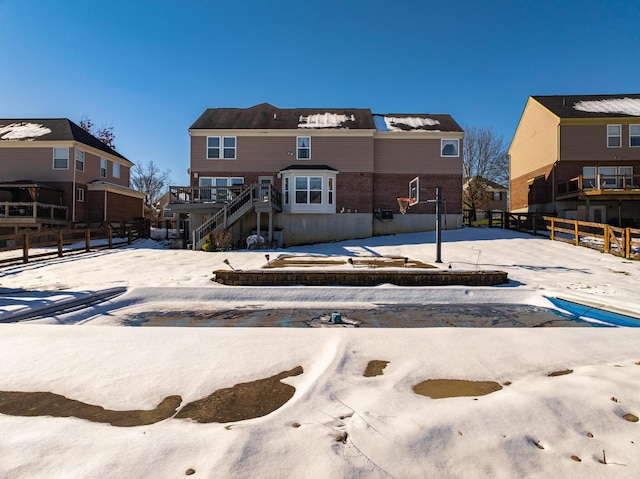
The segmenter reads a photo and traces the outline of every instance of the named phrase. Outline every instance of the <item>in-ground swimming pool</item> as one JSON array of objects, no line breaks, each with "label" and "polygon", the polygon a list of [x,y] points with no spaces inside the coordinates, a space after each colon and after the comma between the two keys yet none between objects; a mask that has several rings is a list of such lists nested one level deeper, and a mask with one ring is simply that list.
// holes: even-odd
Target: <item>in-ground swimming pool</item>
[{"label": "in-ground swimming pool", "polygon": [[[530,305],[506,304],[394,304],[373,305],[369,308],[348,308],[336,309],[317,307],[312,308],[302,307],[279,308],[257,307],[241,307],[215,310],[151,311],[128,313],[123,316],[122,324],[129,326],[200,327],[310,327],[325,326],[379,328],[465,327],[584,327],[603,326],[603,324],[582,320],[578,316],[549,308]],[[343,320],[341,324],[331,324],[328,320],[332,312],[338,312]]]}]

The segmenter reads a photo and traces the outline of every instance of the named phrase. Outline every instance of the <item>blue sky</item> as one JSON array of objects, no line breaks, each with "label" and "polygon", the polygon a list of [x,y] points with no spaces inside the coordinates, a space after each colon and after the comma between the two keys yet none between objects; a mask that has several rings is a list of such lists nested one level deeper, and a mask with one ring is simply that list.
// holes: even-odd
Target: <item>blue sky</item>
[{"label": "blue sky", "polygon": [[624,93],[639,93],[640,1],[605,0],[510,1],[506,0],[430,0],[184,1],[0,0],[0,118],[66,117],[76,122],[87,116],[98,126],[114,126],[117,150],[135,163],[153,162],[171,172],[174,184],[188,184],[189,148],[188,128],[206,108],[252,106],[265,101],[281,108],[369,108],[375,113],[450,113],[461,126],[491,127],[509,144],[529,95]]}]

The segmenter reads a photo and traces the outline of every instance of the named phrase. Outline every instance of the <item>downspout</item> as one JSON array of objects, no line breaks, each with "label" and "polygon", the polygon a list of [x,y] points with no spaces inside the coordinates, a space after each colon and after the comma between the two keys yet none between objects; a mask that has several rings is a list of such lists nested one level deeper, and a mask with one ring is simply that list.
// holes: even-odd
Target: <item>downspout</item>
[{"label": "downspout", "polygon": [[107,205],[108,193],[107,189],[105,189],[104,194],[104,205],[103,216],[103,220],[106,224],[107,220]]},{"label": "downspout", "polygon": [[75,223],[76,219],[76,178],[75,157],[76,151],[75,151],[77,144],[74,144],[73,151],[73,155],[70,155],[69,162],[69,167],[73,169],[72,192],[71,191],[72,205],[72,223]]}]

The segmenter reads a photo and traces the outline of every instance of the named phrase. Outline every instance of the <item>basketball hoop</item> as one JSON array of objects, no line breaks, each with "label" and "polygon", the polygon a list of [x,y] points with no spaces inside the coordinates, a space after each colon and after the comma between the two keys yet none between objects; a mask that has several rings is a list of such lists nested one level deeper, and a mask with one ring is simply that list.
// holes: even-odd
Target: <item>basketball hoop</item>
[{"label": "basketball hoop", "polygon": [[405,214],[409,208],[410,204],[414,202],[414,198],[409,198],[403,197],[405,198],[397,198],[398,206],[399,204],[399,209],[401,214]]}]

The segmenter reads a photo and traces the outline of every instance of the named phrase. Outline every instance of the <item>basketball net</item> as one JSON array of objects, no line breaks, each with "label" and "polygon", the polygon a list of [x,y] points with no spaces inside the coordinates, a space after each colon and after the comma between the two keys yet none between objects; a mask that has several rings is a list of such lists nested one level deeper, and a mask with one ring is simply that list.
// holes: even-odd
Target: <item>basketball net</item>
[{"label": "basketball net", "polygon": [[407,211],[412,200],[412,198],[397,198],[398,206],[399,204],[399,209],[401,214],[406,214]]}]

